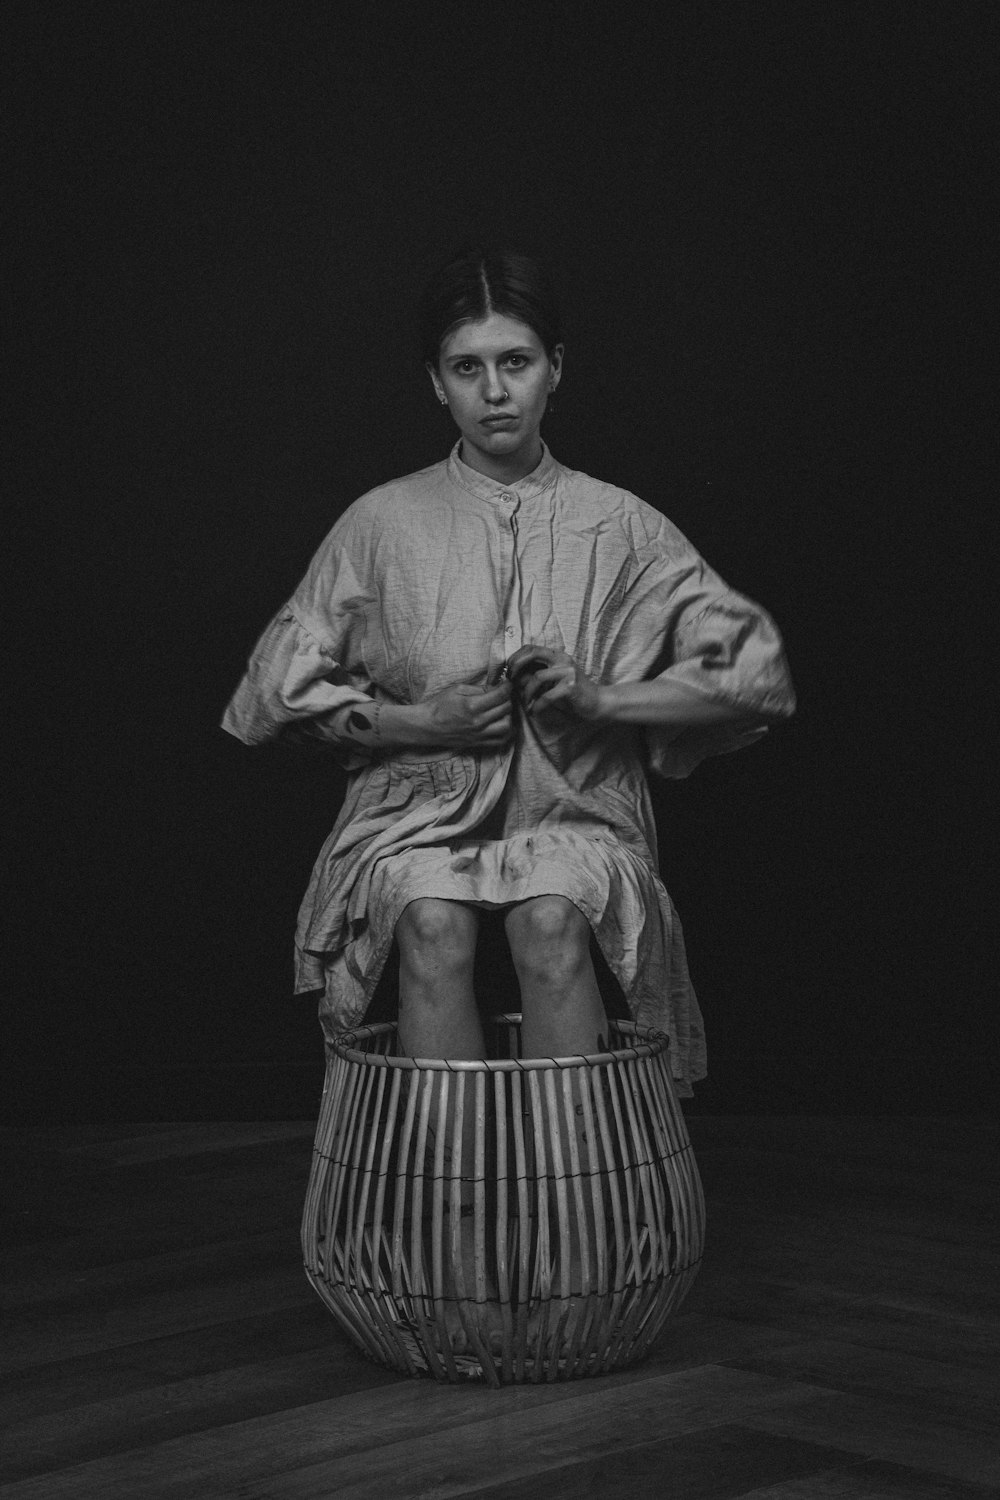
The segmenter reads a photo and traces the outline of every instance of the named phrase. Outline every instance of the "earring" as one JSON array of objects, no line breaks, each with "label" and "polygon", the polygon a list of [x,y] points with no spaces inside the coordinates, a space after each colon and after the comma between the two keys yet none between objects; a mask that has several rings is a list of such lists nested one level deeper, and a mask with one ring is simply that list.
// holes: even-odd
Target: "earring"
[{"label": "earring", "polygon": [[443,406],[448,406],[447,397],[442,395],[438,396],[439,403]]}]

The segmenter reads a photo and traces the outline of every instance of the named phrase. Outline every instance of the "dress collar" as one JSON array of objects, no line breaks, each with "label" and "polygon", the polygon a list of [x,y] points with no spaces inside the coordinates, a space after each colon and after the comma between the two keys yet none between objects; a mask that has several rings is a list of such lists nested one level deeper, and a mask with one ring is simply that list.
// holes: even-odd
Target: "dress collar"
[{"label": "dress collar", "polygon": [[484,475],[467,465],[460,457],[461,438],[453,448],[447,461],[449,477],[456,483],[479,498],[488,501],[499,501],[505,494],[516,493],[523,501],[534,499],[554,484],[559,467],[546,444],[542,441],[542,456],[537,466],[528,474],[513,484],[503,484]]}]

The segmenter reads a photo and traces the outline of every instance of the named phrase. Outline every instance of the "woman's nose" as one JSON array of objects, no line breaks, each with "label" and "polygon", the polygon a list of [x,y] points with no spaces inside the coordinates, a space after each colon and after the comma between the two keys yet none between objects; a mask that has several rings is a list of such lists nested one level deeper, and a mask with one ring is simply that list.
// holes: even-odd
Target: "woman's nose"
[{"label": "woman's nose", "polygon": [[507,399],[507,393],[504,387],[498,370],[494,368],[486,370],[486,385],[484,395],[485,400],[492,402],[502,402]]}]

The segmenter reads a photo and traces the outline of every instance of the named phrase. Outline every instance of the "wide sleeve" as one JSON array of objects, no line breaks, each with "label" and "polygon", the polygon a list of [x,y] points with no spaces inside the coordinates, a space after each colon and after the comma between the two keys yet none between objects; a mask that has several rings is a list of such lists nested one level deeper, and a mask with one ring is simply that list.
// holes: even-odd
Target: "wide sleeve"
[{"label": "wide sleeve", "polygon": [[334,738],[324,720],[348,704],[370,702],[370,696],[350,685],[336,658],[297,617],[293,609],[287,604],[266,627],[249,658],[247,670],[226,709],[221,727],[248,745],[260,744],[296,728],[322,738]]},{"label": "wide sleeve", "polygon": [[[331,715],[349,704],[372,702],[372,684],[360,662],[356,642],[364,632],[366,605],[372,592],[361,584],[356,559],[352,559],[343,544],[344,527],[338,526],[319,550],[293,598],[279,610],[263,632],[250,655],[246,672],[224,712],[222,728],[250,746],[278,738],[324,739],[339,747],[341,743],[330,726]],[[343,758],[350,767],[370,758],[352,745]]]},{"label": "wide sleeve", "polygon": [[675,681],[710,700],[735,710],[737,716],[725,723],[693,726],[680,732],[647,726],[646,737],[650,768],[666,778],[686,778],[705,758],[738,750],[764,736],[770,724],[789,718],[795,712],[795,695],[779,631],[766,609],[730,589],[696,554],[690,555],[670,590],[669,627],[657,667],[649,676]]}]

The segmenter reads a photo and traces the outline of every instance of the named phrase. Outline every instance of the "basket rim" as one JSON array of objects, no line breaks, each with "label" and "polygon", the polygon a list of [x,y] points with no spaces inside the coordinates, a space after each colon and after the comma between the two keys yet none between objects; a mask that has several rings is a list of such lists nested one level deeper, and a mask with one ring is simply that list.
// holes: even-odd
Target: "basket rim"
[{"label": "basket rim", "polygon": [[[360,1065],[416,1071],[481,1072],[485,1073],[538,1071],[586,1066],[606,1066],[660,1055],[669,1048],[670,1040],[666,1033],[637,1022],[616,1019],[610,1023],[618,1029],[637,1036],[635,1045],[592,1054],[579,1054],[562,1057],[506,1059],[460,1059],[421,1058],[368,1052],[354,1045],[358,1039],[375,1037],[398,1029],[395,1021],[368,1023],[341,1032],[327,1042],[327,1048],[345,1060]],[[521,1022],[521,1012],[497,1013],[489,1018],[492,1023]]]}]

